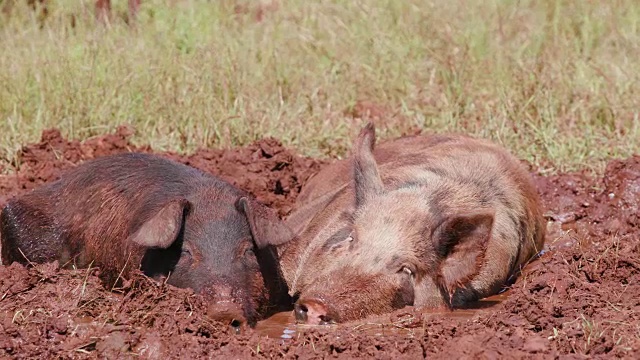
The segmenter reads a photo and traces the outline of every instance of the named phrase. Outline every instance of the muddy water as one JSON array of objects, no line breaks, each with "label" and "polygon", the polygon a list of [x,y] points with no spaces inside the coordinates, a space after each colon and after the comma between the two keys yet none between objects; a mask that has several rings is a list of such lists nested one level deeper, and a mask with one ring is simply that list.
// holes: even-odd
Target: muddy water
[{"label": "muddy water", "polygon": [[[293,312],[281,312],[257,323],[255,330],[262,335],[272,338],[291,339],[307,329],[317,328],[330,329],[336,329],[341,325],[327,325],[317,326],[296,324]],[[509,295],[507,291],[503,293],[486,298],[474,303],[463,309],[430,311],[422,311],[426,319],[433,317],[461,319],[470,319],[476,315],[479,311],[490,309],[505,300]],[[359,322],[350,323],[348,326],[354,330],[369,335],[377,336],[392,335],[390,334],[413,336],[416,332],[425,329],[410,329],[403,327],[403,319],[399,319],[392,323],[388,322],[384,323],[382,322],[368,321],[365,319]]]}]

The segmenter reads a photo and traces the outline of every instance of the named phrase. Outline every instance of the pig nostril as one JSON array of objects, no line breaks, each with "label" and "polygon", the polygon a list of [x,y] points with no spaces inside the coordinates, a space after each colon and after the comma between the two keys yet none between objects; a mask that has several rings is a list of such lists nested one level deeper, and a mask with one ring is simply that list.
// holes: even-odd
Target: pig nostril
[{"label": "pig nostril", "polygon": [[207,315],[212,319],[224,323],[237,331],[248,323],[248,321],[243,311],[242,307],[237,304],[233,301],[229,299],[213,301],[209,306]]},{"label": "pig nostril", "polygon": [[236,329],[240,328],[243,324],[242,321],[235,319],[233,319],[230,324],[230,326]]},{"label": "pig nostril", "polygon": [[320,319],[319,325],[329,325],[333,323],[333,322],[329,316],[325,315],[322,315],[319,317]]},{"label": "pig nostril", "polygon": [[296,303],[294,307],[295,316],[296,320],[301,322],[305,322],[307,321],[307,317],[308,309],[305,305]]},{"label": "pig nostril", "polygon": [[242,332],[242,328],[244,323],[241,321],[235,319],[231,321],[230,326],[231,330],[237,335],[241,334]]},{"label": "pig nostril", "polygon": [[325,301],[317,298],[313,298],[309,299],[305,299],[296,303],[294,307],[295,315],[297,322],[305,323],[311,325],[326,325],[335,323],[335,317],[331,312]]}]

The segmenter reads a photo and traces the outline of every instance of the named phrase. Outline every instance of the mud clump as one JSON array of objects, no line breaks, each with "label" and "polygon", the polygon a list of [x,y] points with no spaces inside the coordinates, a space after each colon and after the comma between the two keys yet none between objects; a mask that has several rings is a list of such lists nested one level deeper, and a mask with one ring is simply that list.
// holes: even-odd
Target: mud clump
[{"label": "mud clump", "polygon": [[278,210],[281,215],[288,214],[302,186],[312,175],[316,173],[325,162],[299,156],[284,147],[278,140],[271,138],[265,138],[248,146],[231,150],[201,149],[190,155],[185,156],[167,153],[167,156],[185,164],[218,176],[238,187],[253,194],[260,201],[266,205]]},{"label": "mud clump", "polygon": [[[137,274],[126,280],[120,289],[103,289],[97,277],[98,269],[62,270],[55,263],[24,267],[20,265],[0,266],[0,358],[42,357],[47,358],[145,358],[149,359],[231,357],[290,358],[348,358],[411,359],[427,357],[444,358],[545,358],[569,355],[573,358],[632,358],[640,349],[640,178],[640,157],[611,161],[601,179],[581,173],[534,177],[545,206],[548,223],[547,247],[541,257],[526,267],[516,282],[497,304],[452,312],[424,313],[410,307],[387,315],[332,327],[298,328],[292,338],[268,337],[258,331],[246,328],[238,334],[226,325],[210,321],[203,298],[189,290],[164,285]],[[219,176],[248,191],[283,215],[288,213],[301,187],[325,162],[298,156],[273,139],[263,139],[246,147],[226,150],[201,150],[189,155],[167,153],[163,155]],[[44,132],[42,142],[24,147],[13,166],[17,171],[0,177],[0,206],[10,197],[57,178],[62,170],[97,156],[133,150],[151,152],[149,147],[136,148],[129,143],[130,129],[120,128],[116,133],[79,142],[66,140],[56,131]]]}]

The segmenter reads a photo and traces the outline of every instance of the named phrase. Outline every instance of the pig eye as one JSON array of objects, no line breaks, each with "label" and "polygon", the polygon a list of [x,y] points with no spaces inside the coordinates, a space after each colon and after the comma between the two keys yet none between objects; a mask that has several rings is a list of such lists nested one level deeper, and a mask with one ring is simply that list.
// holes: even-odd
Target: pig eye
[{"label": "pig eye", "polygon": [[348,244],[354,241],[354,235],[352,231],[345,239],[339,242],[332,245],[331,248],[333,250],[346,244]]},{"label": "pig eye", "polygon": [[191,263],[192,259],[192,254],[189,248],[185,247],[183,247],[181,251],[180,257],[179,260],[181,263],[186,262]]},{"label": "pig eye", "polygon": [[322,248],[326,251],[332,251],[341,247],[354,241],[355,237],[355,233],[349,228],[345,227],[337,231],[332,235],[329,238],[325,243]]},{"label": "pig eye", "polygon": [[344,241],[349,242],[351,242],[355,240],[355,232],[352,230],[349,234],[345,239]]},{"label": "pig eye", "polygon": [[401,272],[408,275],[413,277],[414,276],[414,272],[408,266],[404,266],[401,268]]},{"label": "pig eye", "polygon": [[246,249],[244,253],[245,256],[253,256],[255,255],[253,247],[250,247]]},{"label": "pig eye", "polygon": [[255,257],[257,249],[255,245],[252,241],[245,241],[240,245],[238,251],[239,249],[238,255],[242,254],[242,256],[247,257]]}]

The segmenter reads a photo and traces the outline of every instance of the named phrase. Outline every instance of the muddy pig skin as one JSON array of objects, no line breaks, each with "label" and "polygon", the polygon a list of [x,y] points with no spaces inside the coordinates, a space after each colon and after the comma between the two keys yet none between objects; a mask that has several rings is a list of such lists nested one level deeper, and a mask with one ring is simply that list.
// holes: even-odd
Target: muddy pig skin
[{"label": "muddy pig skin", "polygon": [[415,136],[402,138],[384,143],[374,149],[375,131],[373,124],[369,124],[361,132],[355,143],[351,158],[326,167],[308,182],[298,198],[294,211],[287,219],[287,224],[298,239],[279,247],[281,266],[291,294],[298,297],[294,311],[298,322],[317,324],[347,321],[387,312],[410,305],[429,308],[454,308],[499,292],[544,246],[545,224],[538,195],[525,168],[504,149],[489,142],[460,135]]},{"label": "muddy pig skin", "polygon": [[99,267],[106,286],[111,286],[138,266],[147,275],[179,287],[191,288],[207,297],[211,305],[211,315],[222,320],[253,323],[262,316],[278,310],[278,305],[290,303],[286,284],[282,279],[274,246],[288,240],[291,234],[275,213],[232,185],[196,169],[154,155],[130,153],[91,160],[67,172],[58,180],[12,200],[3,208],[1,215],[2,260],[6,266],[13,262],[34,263],[57,261],[67,267]]}]

